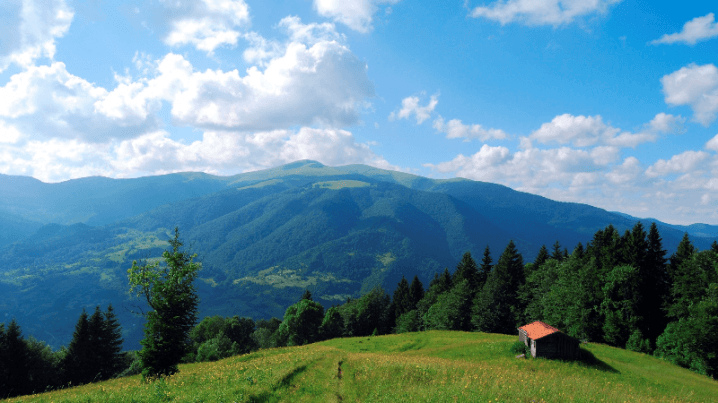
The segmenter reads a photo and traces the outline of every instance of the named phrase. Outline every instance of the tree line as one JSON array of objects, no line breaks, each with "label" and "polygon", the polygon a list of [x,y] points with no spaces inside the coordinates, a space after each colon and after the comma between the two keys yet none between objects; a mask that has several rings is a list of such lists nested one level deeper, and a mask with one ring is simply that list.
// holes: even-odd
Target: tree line
[{"label": "tree line", "polygon": [[179,363],[211,361],[264,348],[302,345],[332,338],[378,335],[438,329],[516,334],[516,328],[536,320],[544,321],[581,340],[603,343],[653,355],[711,377],[718,375],[718,345],[712,338],[718,331],[718,242],[708,250],[699,251],[685,234],[675,253],[667,258],[655,222],[647,233],[640,222],[621,235],[612,225],[596,232],[588,245],[577,244],[570,253],[556,241],[550,251],[543,245],[534,261],[526,264],[511,240],[495,263],[487,246],[479,263],[467,251],[454,269],[436,273],[426,289],[417,276],[410,282],[403,276],[391,296],[379,286],[359,298],[326,309],[307,292],[285,311],[284,318],[259,319],[214,316],[197,323],[198,296],[192,282],[201,266],[193,261],[195,255],[182,251],[177,228],[169,250],[163,254],[164,264],[136,264],[128,271],[132,290],[146,299],[151,309],[146,315],[145,335],[140,352],[121,352],[121,330],[110,305],[104,313],[97,307],[91,317],[82,312],[70,345],[55,352],[32,337],[24,339],[15,320],[6,327],[0,323],[0,397],[43,391],[48,388],[85,383],[123,375],[142,373],[145,379],[177,373]]}]

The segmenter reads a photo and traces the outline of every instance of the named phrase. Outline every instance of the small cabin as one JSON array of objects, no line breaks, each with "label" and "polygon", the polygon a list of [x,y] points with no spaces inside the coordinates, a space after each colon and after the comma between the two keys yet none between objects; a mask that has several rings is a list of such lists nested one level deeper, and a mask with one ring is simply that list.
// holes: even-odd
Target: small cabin
[{"label": "small cabin", "polygon": [[518,328],[519,338],[525,345],[530,347],[531,355],[535,357],[567,359],[576,359],[579,355],[579,340],[565,334],[558,329],[540,321],[537,321]]}]

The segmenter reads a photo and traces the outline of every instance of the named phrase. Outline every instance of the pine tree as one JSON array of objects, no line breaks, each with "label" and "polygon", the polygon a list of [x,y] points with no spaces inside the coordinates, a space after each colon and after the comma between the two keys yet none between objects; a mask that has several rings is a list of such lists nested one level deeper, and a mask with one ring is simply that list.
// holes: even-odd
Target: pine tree
[{"label": "pine tree", "polygon": [[416,274],[410,286],[409,291],[411,302],[411,310],[416,309],[418,303],[424,296],[424,289],[423,285]]},{"label": "pine tree", "polygon": [[557,239],[553,246],[553,251],[550,257],[552,259],[556,260],[560,262],[563,260],[564,256],[561,250],[561,246],[558,240]]},{"label": "pine tree", "polygon": [[457,284],[467,279],[469,289],[476,293],[479,282],[479,273],[477,265],[468,250],[464,254],[456,269],[452,278],[452,283]]},{"label": "pine tree", "polygon": [[138,266],[136,260],[128,271],[131,292],[144,296],[151,309],[146,315],[147,320],[144,331],[145,338],[140,342],[143,348],[138,354],[141,362],[143,379],[168,376],[178,372],[178,365],[184,356],[191,341],[189,335],[197,320],[199,298],[193,283],[201,266],[193,261],[196,256],[180,250],[182,243],[179,239],[179,230],[175,227],[175,237],[169,241],[171,249],[164,252],[163,257],[165,265],[161,266],[157,263]]},{"label": "pine tree", "polygon": [[542,265],[550,258],[548,252],[548,251],[545,245],[542,245],[535,260],[534,261],[534,270],[538,268]]},{"label": "pine tree", "polygon": [[718,253],[718,242],[717,242],[714,240],[711,245],[711,250],[716,253]]},{"label": "pine tree", "polygon": [[516,326],[523,314],[524,308],[518,297],[518,291],[524,282],[523,259],[516,249],[514,242],[510,241],[488,278],[485,286],[477,296],[474,305],[472,323],[479,331],[512,334],[516,331]]},{"label": "pine tree", "polygon": [[92,355],[90,340],[91,336],[90,326],[87,312],[83,309],[75,328],[72,339],[67,349],[67,352],[63,360],[64,383],[73,385],[84,384],[92,381],[95,374],[92,373],[91,359]]},{"label": "pine tree", "polygon": [[685,232],[683,237],[677,248],[677,251],[671,255],[668,269],[668,273],[672,281],[674,276],[682,262],[689,258],[697,251],[691,242],[687,232]]},{"label": "pine tree", "polygon": [[0,397],[8,397],[28,393],[31,387],[30,379],[28,379],[28,351],[20,327],[13,318],[0,339],[0,354],[2,354],[0,362],[0,380]]},{"label": "pine tree", "polygon": [[639,310],[643,320],[643,334],[654,343],[659,335],[663,332],[668,323],[664,308],[669,299],[670,284],[666,267],[667,259],[665,258],[666,252],[663,248],[661,239],[655,222],[653,222],[649,230],[647,241],[648,245],[644,265],[642,272],[642,288],[640,292],[643,297],[642,303]]},{"label": "pine tree", "polygon": [[123,359],[122,348],[123,343],[121,326],[114,312],[113,305],[109,304],[104,315],[101,340],[102,344],[100,350],[99,358],[103,364],[102,372],[104,379],[108,379],[118,373],[122,368],[122,363]]},{"label": "pine tree", "polygon": [[311,293],[307,288],[301,297],[300,300],[307,300],[312,301],[312,295]]},{"label": "pine tree", "polygon": [[581,242],[579,242],[572,252],[572,256],[576,256],[575,257],[580,260],[584,260],[583,259],[585,255],[584,248]]},{"label": "pine tree", "polygon": [[480,268],[479,267],[477,291],[481,290],[485,284],[488,277],[491,272],[493,267],[492,262],[489,246],[487,245],[485,248]]},{"label": "pine tree", "polygon": [[398,284],[393,294],[393,299],[392,304],[394,311],[395,318],[397,318],[406,312],[412,309],[412,303],[410,293],[409,283],[403,275],[401,280]]}]

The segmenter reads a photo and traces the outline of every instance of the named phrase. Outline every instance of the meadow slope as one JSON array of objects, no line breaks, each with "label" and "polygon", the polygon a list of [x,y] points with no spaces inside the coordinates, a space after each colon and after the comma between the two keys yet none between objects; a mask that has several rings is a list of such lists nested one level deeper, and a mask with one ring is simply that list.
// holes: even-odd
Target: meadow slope
[{"label": "meadow slope", "polygon": [[388,336],[336,339],[305,346],[264,350],[211,363],[181,365],[179,373],[165,380],[141,384],[139,376],[130,377],[40,394],[15,398],[7,402],[270,402],[394,402],[398,401],[429,402],[705,402],[718,401],[718,382],[646,355],[592,343],[582,346],[594,359],[582,362],[565,362],[540,359],[516,359],[509,350],[517,336],[443,331],[432,331]]}]

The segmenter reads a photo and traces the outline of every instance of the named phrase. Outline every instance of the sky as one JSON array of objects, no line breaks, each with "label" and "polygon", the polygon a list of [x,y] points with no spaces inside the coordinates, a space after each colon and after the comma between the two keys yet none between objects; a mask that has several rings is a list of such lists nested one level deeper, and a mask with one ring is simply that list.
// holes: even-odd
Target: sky
[{"label": "sky", "polygon": [[307,158],[332,166],[360,163],[435,178],[460,177],[499,184],[556,200],[581,203],[674,224],[718,223],[718,5],[711,1],[588,0],[264,0],[153,0],[149,1],[49,0],[3,0],[0,4],[0,174],[31,176],[49,183],[89,176],[124,178],[189,171],[228,175],[273,167]]}]

